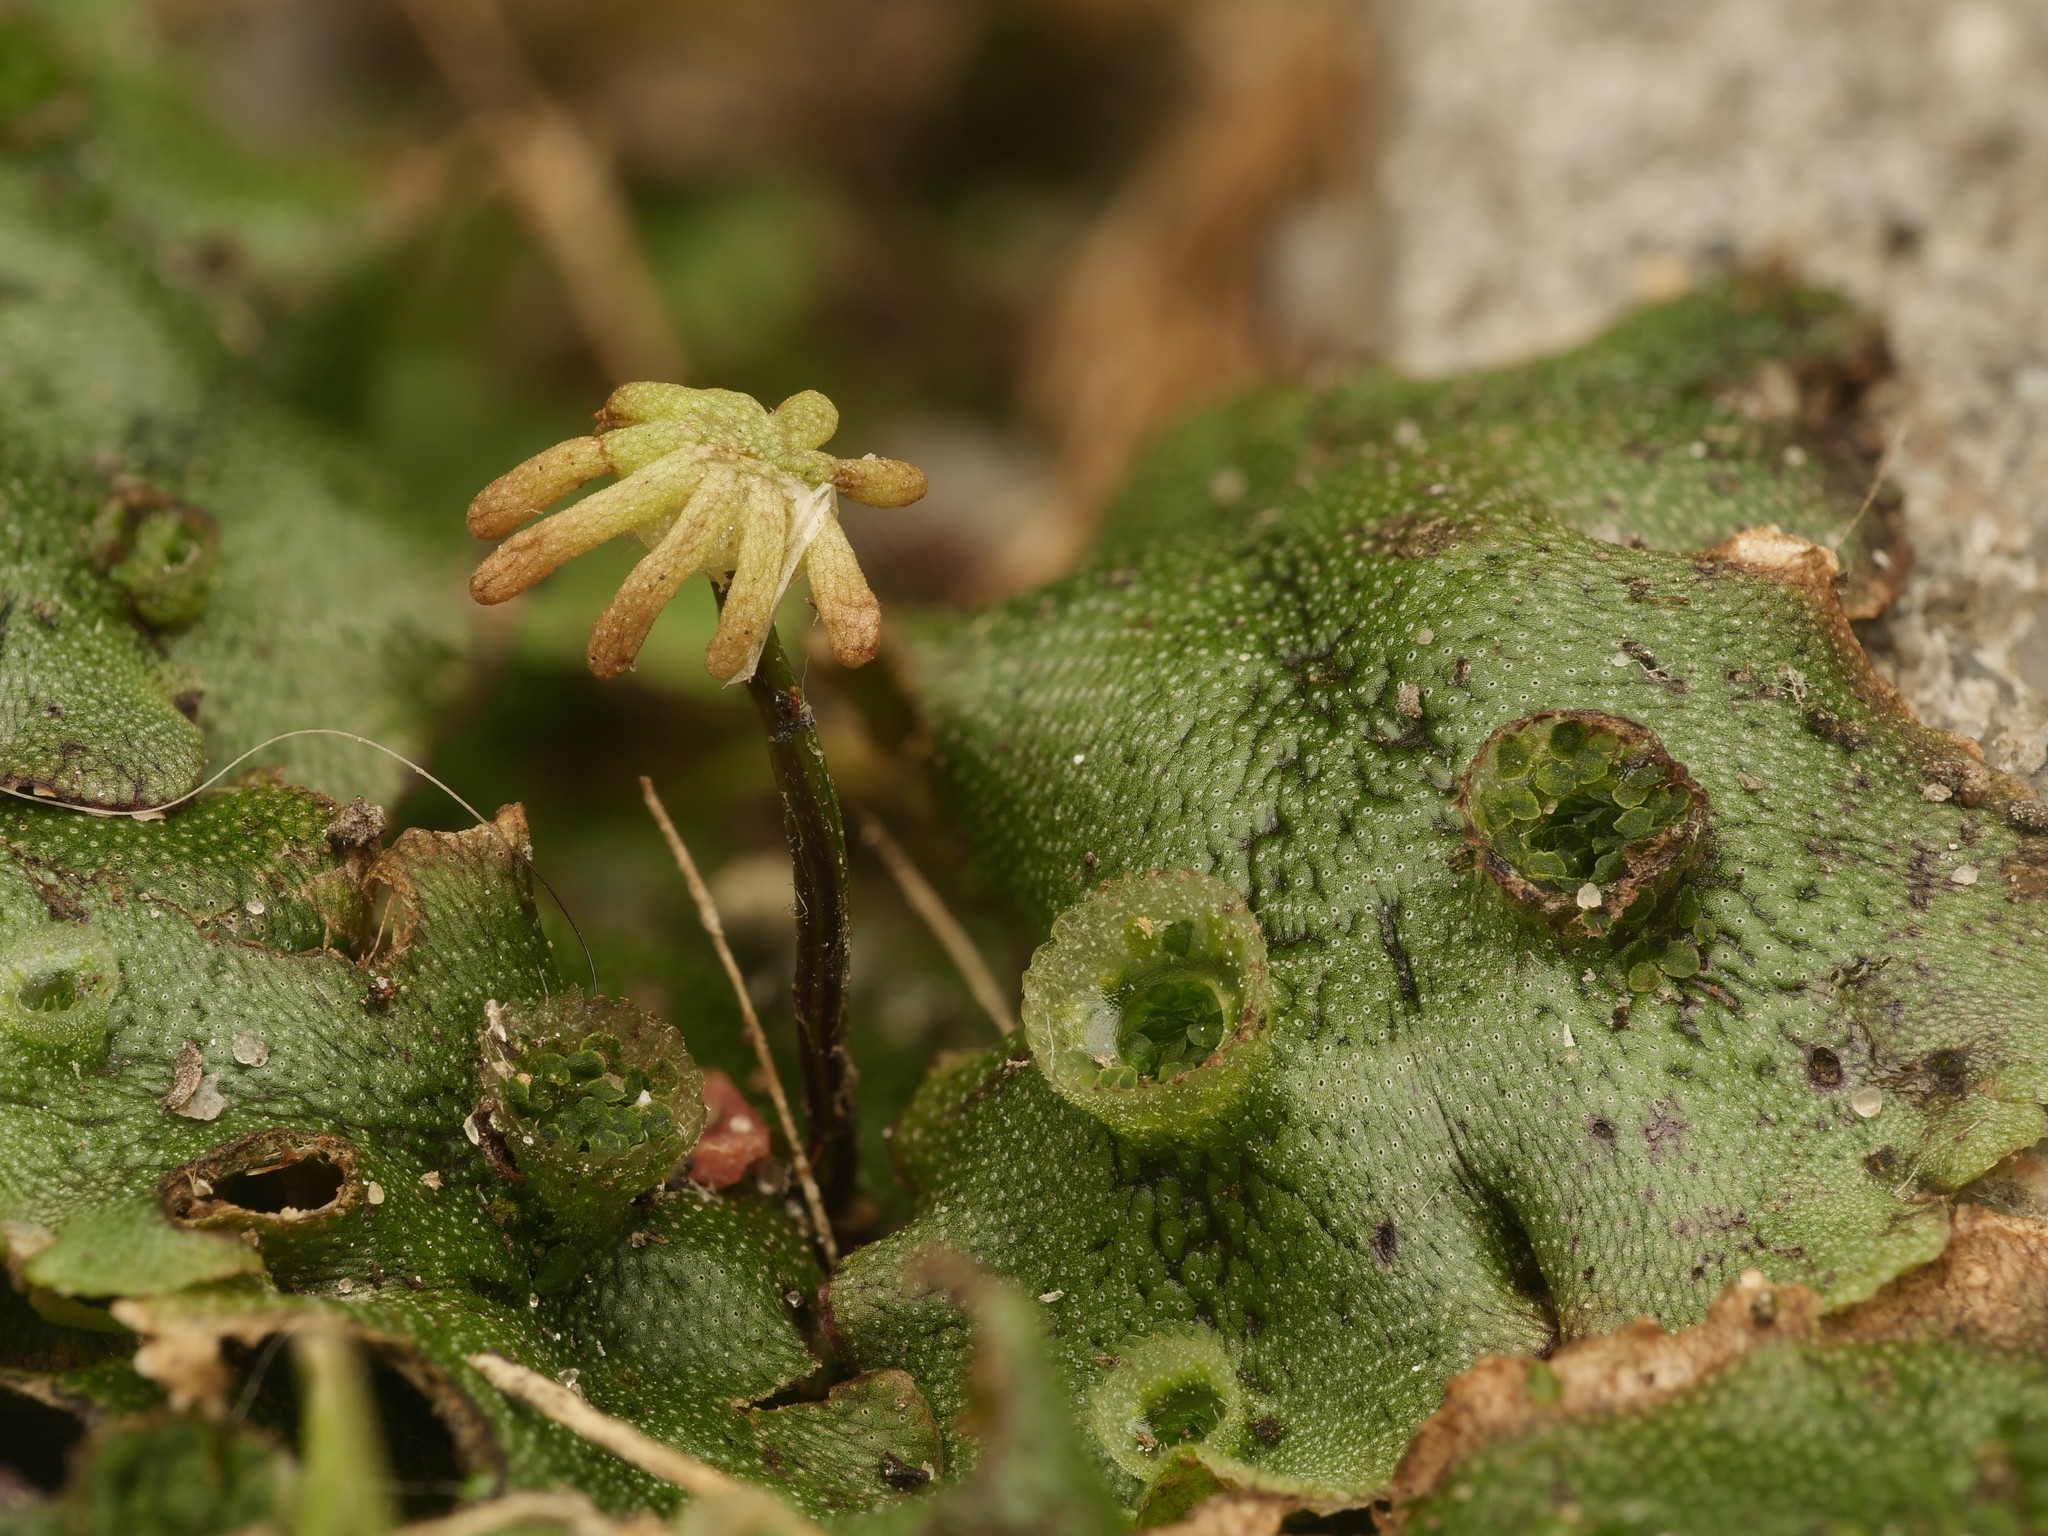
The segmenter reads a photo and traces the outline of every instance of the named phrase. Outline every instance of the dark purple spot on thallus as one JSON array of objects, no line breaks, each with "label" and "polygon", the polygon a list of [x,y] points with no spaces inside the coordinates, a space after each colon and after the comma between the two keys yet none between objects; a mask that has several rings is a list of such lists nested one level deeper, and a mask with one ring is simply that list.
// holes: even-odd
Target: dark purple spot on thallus
[{"label": "dark purple spot on thallus", "polygon": [[1643,1128],[1648,1154],[1653,1164],[1661,1164],[1665,1153],[1676,1148],[1681,1141],[1687,1124],[1677,1100],[1658,1101]]},{"label": "dark purple spot on thallus", "polygon": [[1390,1268],[1398,1254],[1400,1245],[1400,1236],[1395,1223],[1390,1217],[1382,1220],[1374,1229],[1369,1240],[1369,1248],[1375,1260],[1384,1268]]}]

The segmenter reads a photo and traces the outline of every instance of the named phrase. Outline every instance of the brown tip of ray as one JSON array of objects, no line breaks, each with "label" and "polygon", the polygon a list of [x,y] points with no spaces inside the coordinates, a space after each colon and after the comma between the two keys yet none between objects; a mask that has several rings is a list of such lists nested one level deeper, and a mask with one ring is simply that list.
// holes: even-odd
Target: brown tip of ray
[{"label": "brown tip of ray", "polygon": [[591,633],[586,653],[587,664],[593,675],[601,679],[613,679],[632,671],[655,621],[667,599],[646,600],[647,595],[627,588],[621,591],[599,617]]},{"label": "brown tip of ray", "polygon": [[881,628],[881,605],[866,581],[852,549],[836,520],[828,518],[810,547],[806,560],[813,601],[838,664],[852,669],[867,664],[878,652]]},{"label": "brown tip of ray", "polygon": [[600,439],[586,436],[560,443],[529,459],[492,482],[474,497],[466,514],[469,532],[481,538],[499,538],[589,481],[612,472],[612,465]]}]

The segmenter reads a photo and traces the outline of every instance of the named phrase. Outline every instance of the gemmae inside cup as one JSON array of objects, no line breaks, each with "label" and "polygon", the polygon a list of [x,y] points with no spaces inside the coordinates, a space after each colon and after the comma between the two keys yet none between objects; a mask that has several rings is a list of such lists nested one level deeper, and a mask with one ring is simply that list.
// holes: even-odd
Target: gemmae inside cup
[{"label": "gemmae inside cup", "polygon": [[1195,871],[1165,869],[1109,881],[1055,921],[1049,941],[1037,951],[1024,980],[1023,1023],[1034,1060],[1057,1092],[1127,1138],[1145,1144],[1197,1143],[1224,1139],[1244,1099],[1270,1059],[1270,992],[1264,938],[1243,899],[1229,884]]}]

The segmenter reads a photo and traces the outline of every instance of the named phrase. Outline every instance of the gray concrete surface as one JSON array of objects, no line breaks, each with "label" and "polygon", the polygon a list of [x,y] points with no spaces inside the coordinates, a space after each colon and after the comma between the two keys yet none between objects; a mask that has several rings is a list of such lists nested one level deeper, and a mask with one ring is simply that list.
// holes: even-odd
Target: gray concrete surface
[{"label": "gray concrete surface", "polygon": [[1633,304],[1732,263],[1778,260],[1853,297],[1883,317],[1902,375],[1883,407],[1901,441],[1896,470],[1918,559],[1904,596],[1868,638],[1923,720],[1979,737],[1996,765],[2048,778],[2048,0],[1381,0],[1382,149],[1371,174],[1297,218],[1280,243],[1282,302],[1298,345],[1321,354],[1375,350],[1417,370],[1438,372],[1519,358],[1581,339]]}]

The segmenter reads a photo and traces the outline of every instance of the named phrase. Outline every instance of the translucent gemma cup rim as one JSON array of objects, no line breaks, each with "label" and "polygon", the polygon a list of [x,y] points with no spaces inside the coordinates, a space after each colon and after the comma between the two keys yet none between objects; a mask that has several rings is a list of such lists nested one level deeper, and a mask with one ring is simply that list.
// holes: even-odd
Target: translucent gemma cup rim
[{"label": "translucent gemma cup rim", "polygon": [[[1232,1461],[1249,1416],[1246,1396],[1227,1348],[1211,1330],[1192,1324],[1171,1326],[1132,1341],[1119,1350],[1120,1363],[1104,1376],[1091,1393],[1090,1419],[1104,1452],[1125,1471],[1148,1483],[1189,1452],[1205,1462]],[[1137,1438],[1137,1430],[1147,1426],[1161,1401],[1192,1389],[1208,1391],[1219,1413],[1215,1423],[1199,1435],[1147,1449]]]},{"label": "translucent gemma cup rim", "polygon": [[[118,954],[104,934],[90,924],[53,923],[0,941],[0,1033],[36,1054],[86,1058],[104,1051],[111,1028],[111,1009],[121,979]],[[69,977],[75,992],[70,1002],[54,1008],[26,1007],[17,999],[23,989],[60,976]]]},{"label": "translucent gemma cup rim", "polygon": [[[1125,1138],[1148,1144],[1204,1142],[1224,1136],[1269,1059],[1270,987],[1263,936],[1241,894],[1222,880],[1194,871],[1168,868],[1107,880],[1056,920],[1025,975],[1022,1020],[1034,1061],[1056,1091]],[[1225,1034],[1205,1059],[1162,1079],[1139,1075],[1134,1082],[1116,1083],[1106,1075],[1131,1065],[1123,1057],[1124,1007],[1134,989],[1177,975],[1197,976],[1216,989],[1225,1006]],[[1190,924],[1184,953],[1167,949],[1175,924]]]}]

